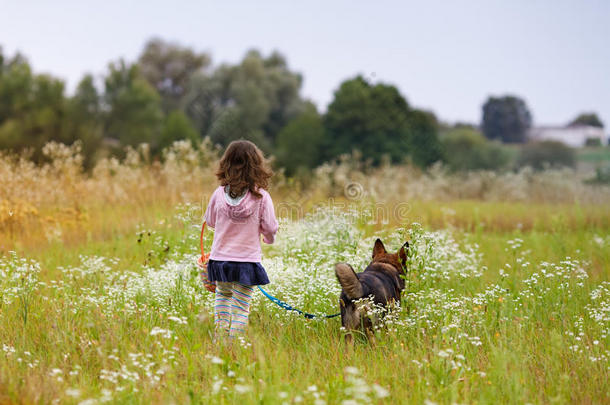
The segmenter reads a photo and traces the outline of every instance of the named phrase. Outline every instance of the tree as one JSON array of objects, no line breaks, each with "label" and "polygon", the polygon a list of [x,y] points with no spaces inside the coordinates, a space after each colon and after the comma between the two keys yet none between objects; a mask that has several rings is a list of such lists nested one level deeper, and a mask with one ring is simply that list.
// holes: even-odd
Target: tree
[{"label": "tree", "polygon": [[12,58],[5,58],[0,50],[0,148],[10,149],[16,151],[31,149],[33,153],[33,157],[36,161],[43,159],[42,148],[48,141],[55,141],[68,143],[74,141],[64,131],[63,124],[66,112],[66,104],[64,94],[64,82],[48,75],[37,75],[33,74],[27,60],[18,54]]},{"label": "tree", "polygon": [[66,117],[64,121],[65,130],[73,140],[81,140],[82,146],[82,152],[84,159],[84,166],[88,168],[92,167],[95,160],[95,156],[100,152],[100,148],[102,144],[103,132],[101,97],[94,83],[94,78],[90,75],[86,75],[78,85],[74,95],[67,100],[67,106]]},{"label": "tree", "polygon": [[253,50],[248,52],[242,61],[237,65],[221,65],[210,76],[200,73],[194,74],[189,85],[190,89],[185,98],[185,112],[203,136],[209,135],[214,142],[224,145],[235,139],[243,138],[252,140],[269,151],[279,131],[292,119],[304,111],[305,105],[299,94],[302,80],[299,74],[290,71],[283,57],[277,51],[265,58],[258,52]]},{"label": "tree", "polygon": [[532,118],[525,101],[515,96],[505,96],[503,97],[489,97],[483,107],[483,113],[482,126],[485,136],[490,139],[496,139],[506,143],[522,143],[526,141],[527,137],[527,132],[531,126]]},{"label": "tree", "polygon": [[541,170],[548,166],[553,167],[560,167],[565,166],[570,167],[574,167],[576,163],[576,154],[574,150],[561,142],[555,141],[542,141],[540,142],[534,142],[526,144],[522,147],[520,155],[517,162],[518,166],[528,166],[537,170]]},{"label": "tree", "polygon": [[165,119],[165,120],[159,141],[156,146],[156,148],[151,151],[155,154],[160,153],[165,148],[169,146],[174,142],[180,140],[189,140],[195,145],[199,139],[199,135],[188,118],[180,111],[172,111]]},{"label": "tree", "polygon": [[247,53],[238,65],[223,65],[212,72],[206,70],[210,62],[209,55],[154,38],[146,44],[137,64],[129,64],[123,61],[111,63],[101,85],[97,88],[91,76],[84,77],[73,97],[65,97],[63,82],[46,75],[34,75],[25,59],[18,55],[11,59],[0,53],[0,147],[19,150],[29,147],[38,152],[49,140],[70,143],[77,139],[82,140],[87,164],[93,162],[94,154],[102,149],[102,143],[111,147],[148,143],[154,154],[177,137],[193,138],[193,127],[197,130],[199,139],[208,135],[215,143],[226,145],[234,139],[251,139],[267,152],[272,152],[278,134],[290,121],[306,111],[306,104],[299,94],[302,82],[300,74],[291,71],[282,55],[275,51],[266,57],[254,50]]},{"label": "tree", "polygon": [[245,121],[242,109],[238,107],[230,107],[223,110],[211,124],[208,134],[213,143],[225,146],[235,140],[243,139],[251,141],[257,145],[262,150],[268,154],[272,149],[272,143],[267,139],[259,128],[249,126]]},{"label": "tree", "polygon": [[438,141],[436,120],[432,114],[410,109],[406,100],[394,86],[383,84],[372,85],[363,78],[359,76],[341,84],[328,108],[324,123],[327,133],[325,144],[326,159],[331,159],[341,154],[348,153],[355,149],[360,150],[364,156],[376,164],[380,163],[383,157],[387,156],[394,162],[401,162],[410,156],[416,164],[426,166],[440,157],[440,149]]},{"label": "tree", "polygon": [[441,137],[441,142],[445,153],[444,154],[447,165],[454,171],[481,170],[497,170],[503,168],[508,164],[510,157],[501,144],[497,141],[489,141],[476,129],[464,127],[455,127]]},{"label": "tree", "polygon": [[142,53],[139,58],[138,63],[142,75],[157,91],[161,97],[163,110],[167,113],[180,107],[182,100],[188,89],[189,82],[194,74],[202,71],[210,65],[211,59],[207,53],[197,53],[186,47],[164,41],[162,39],[154,38],[147,42]]},{"label": "tree", "polygon": [[278,165],[285,168],[288,175],[292,175],[300,171],[304,171],[314,167],[322,162],[322,150],[324,139],[324,128],[321,116],[318,113],[312,104],[307,111],[291,121],[281,130],[277,137],[276,148],[277,161]]},{"label": "tree", "polygon": [[569,125],[570,126],[587,125],[595,127],[604,128],[604,124],[599,118],[596,113],[582,113],[575,118]]},{"label": "tree", "polygon": [[421,167],[426,167],[438,161],[443,160],[443,155],[442,148],[438,136],[438,124],[436,118],[432,113],[419,110],[413,110],[409,112],[407,120],[409,139],[408,143],[410,156],[415,164]]},{"label": "tree", "polygon": [[275,50],[268,58],[264,59],[264,65],[267,72],[267,81],[270,87],[267,96],[270,100],[270,109],[268,118],[263,125],[263,131],[268,138],[274,141],[280,130],[292,119],[305,111],[308,107],[306,102],[301,98],[299,93],[303,82],[302,76],[298,73],[292,72],[289,69],[285,57]]},{"label": "tree", "polygon": [[105,108],[104,121],[104,133],[106,137],[117,140],[123,145],[137,145],[141,143],[149,143],[153,149],[157,147],[163,118],[159,94],[140,74],[137,65],[127,65],[123,60],[115,64],[110,64],[108,74],[105,80],[105,90],[103,96],[103,100]]},{"label": "tree", "polygon": [[335,93],[334,98],[328,108],[324,123],[328,133],[326,150],[328,159],[350,152],[355,149],[361,151],[366,158],[370,158],[377,165],[385,154],[394,161],[399,161],[405,158],[408,152],[409,143],[406,119],[409,111],[407,102],[394,86],[380,84],[372,85],[359,75],[358,77],[343,82]]}]

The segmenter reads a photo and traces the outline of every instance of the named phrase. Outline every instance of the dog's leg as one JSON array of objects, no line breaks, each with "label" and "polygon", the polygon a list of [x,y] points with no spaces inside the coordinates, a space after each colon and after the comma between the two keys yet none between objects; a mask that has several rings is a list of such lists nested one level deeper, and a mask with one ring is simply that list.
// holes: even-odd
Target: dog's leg
[{"label": "dog's leg", "polygon": [[374,333],[370,328],[366,328],[366,335],[368,339],[370,345],[374,348],[376,347],[376,341]]},{"label": "dog's leg", "polygon": [[345,341],[349,348],[353,348],[354,344],[354,341],[352,332],[347,332],[345,336]]}]

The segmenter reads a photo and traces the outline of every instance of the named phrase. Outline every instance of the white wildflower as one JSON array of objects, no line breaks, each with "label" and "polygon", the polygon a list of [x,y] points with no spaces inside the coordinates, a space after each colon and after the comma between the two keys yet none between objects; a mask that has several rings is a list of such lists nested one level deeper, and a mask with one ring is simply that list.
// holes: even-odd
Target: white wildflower
[{"label": "white wildflower", "polygon": [[344,371],[349,374],[356,375],[360,374],[359,373],[359,371],[356,367],[350,366],[346,367],[345,367]]},{"label": "white wildflower", "polygon": [[234,387],[235,391],[239,394],[243,394],[252,391],[252,387],[253,386],[236,384]]},{"label": "white wildflower", "polygon": [[78,389],[74,388],[70,388],[65,391],[67,395],[74,398],[77,398],[81,395],[81,391]]}]

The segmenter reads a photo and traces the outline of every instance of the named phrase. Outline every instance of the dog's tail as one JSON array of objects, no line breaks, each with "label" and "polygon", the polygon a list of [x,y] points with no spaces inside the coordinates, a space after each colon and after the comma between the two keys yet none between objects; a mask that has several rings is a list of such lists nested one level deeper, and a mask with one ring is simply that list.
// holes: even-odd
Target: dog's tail
[{"label": "dog's tail", "polygon": [[345,263],[339,263],[335,265],[335,272],[339,282],[348,298],[353,299],[357,299],[362,298],[363,292],[362,285],[353,269],[349,264]]}]

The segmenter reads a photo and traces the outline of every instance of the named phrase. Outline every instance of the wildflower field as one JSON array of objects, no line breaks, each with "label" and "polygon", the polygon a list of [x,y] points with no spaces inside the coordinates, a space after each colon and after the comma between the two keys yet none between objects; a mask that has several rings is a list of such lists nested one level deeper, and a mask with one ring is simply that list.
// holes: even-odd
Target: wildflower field
[{"label": "wildflower field", "polygon": [[[361,271],[370,258],[374,239],[380,237],[390,251],[409,241],[408,274],[400,306],[388,312],[377,330],[374,348],[360,335],[351,349],[344,344],[339,318],[309,320],[271,304],[259,291],[255,294],[248,336],[227,348],[213,345],[213,296],[202,288],[195,263],[198,256],[199,231],[207,197],[215,187],[213,169],[217,156],[207,143],[195,150],[186,144],[174,144],[161,163],[148,161],[145,149],[130,151],[124,160],[106,159],[85,174],[78,149],[49,144],[45,150],[49,163],[38,167],[17,156],[2,156],[0,166],[0,403],[180,403],[352,404],[427,403],[607,403],[610,392],[610,191],[607,186],[589,185],[574,171],[449,174],[436,167],[426,174],[407,167],[368,168],[345,161],[319,168],[307,182],[296,182],[277,174],[271,192],[281,224],[276,244],[265,247],[263,264],[272,280],[266,291],[299,308],[319,314],[338,313],[339,286],[334,275],[334,264],[345,260]],[[204,242],[209,249],[213,231],[208,231]]]}]

